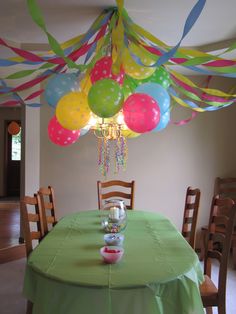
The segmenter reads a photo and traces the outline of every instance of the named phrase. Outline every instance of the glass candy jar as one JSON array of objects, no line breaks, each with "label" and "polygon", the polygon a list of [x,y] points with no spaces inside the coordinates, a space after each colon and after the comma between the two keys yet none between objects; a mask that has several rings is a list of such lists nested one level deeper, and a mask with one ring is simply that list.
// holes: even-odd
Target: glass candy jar
[{"label": "glass candy jar", "polygon": [[125,229],[125,228],[127,224],[127,218],[126,207],[123,200],[115,199],[111,199],[107,201],[105,201],[105,203],[104,210],[108,212],[108,215],[102,223],[104,228],[105,232],[112,233],[117,233]]}]

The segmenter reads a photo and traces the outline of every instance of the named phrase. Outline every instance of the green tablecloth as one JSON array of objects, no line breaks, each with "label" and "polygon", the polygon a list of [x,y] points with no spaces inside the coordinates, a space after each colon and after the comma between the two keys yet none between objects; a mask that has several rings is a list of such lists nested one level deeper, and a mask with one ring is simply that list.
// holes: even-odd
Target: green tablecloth
[{"label": "green tablecloth", "polygon": [[167,218],[155,213],[135,211],[128,211],[128,225],[124,232],[125,236],[124,245],[125,252],[122,261],[117,264],[109,265],[103,263],[99,251],[104,244],[103,237],[104,233],[101,229],[101,216],[105,212],[96,210],[77,213],[64,217],[35,249],[29,258],[25,273],[24,290],[25,296],[34,303],[33,314],[177,314],[199,314],[204,313],[198,287],[203,278],[197,255]]}]

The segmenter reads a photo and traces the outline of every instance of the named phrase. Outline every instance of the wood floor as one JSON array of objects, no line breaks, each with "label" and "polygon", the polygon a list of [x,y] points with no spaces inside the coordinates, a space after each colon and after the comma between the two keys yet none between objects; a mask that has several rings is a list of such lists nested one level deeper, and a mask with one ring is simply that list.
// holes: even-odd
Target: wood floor
[{"label": "wood floor", "polygon": [[19,244],[20,230],[20,211],[18,202],[10,202],[2,203],[1,201],[0,206],[0,264],[3,263],[20,258],[25,256],[25,248],[24,244]]}]

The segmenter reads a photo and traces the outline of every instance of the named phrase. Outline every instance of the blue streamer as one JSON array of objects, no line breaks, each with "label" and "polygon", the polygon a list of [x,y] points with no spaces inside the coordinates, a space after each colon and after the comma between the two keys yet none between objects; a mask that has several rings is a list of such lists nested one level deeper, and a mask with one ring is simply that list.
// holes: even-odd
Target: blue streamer
[{"label": "blue streamer", "polygon": [[97,46],[97,42],[94,42],[90,48],[87,54],[85,59],[84,64],[88,63],[87,62],[93,54]]},{"label": "blue streamer", "polygon": [[190,13],[186,20],[182,36],[180,40],[177,45],[163,55],[159,58],[156,64],[158,67],[165,63],[171,58],[174,56],[182,41],[192,28],[195,23],[199,17],[205,5],[206,1],[207,0],[198,0],[198,1],[193,8]]}]

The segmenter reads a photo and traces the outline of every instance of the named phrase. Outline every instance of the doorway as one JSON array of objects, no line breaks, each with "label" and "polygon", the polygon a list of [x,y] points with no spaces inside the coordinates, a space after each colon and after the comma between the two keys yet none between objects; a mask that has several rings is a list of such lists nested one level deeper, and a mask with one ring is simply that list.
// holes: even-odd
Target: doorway
[{"label": "doorway", "polygon": [[9,121],[5,121],[5,178],[5,198],[20,198],[20,180],[21,158],[21,145],[22,141],[21,130],[21,123],[19,120],[13,121],[19,125],[19,133],[9,132],[9,127],[13,120]]}]

